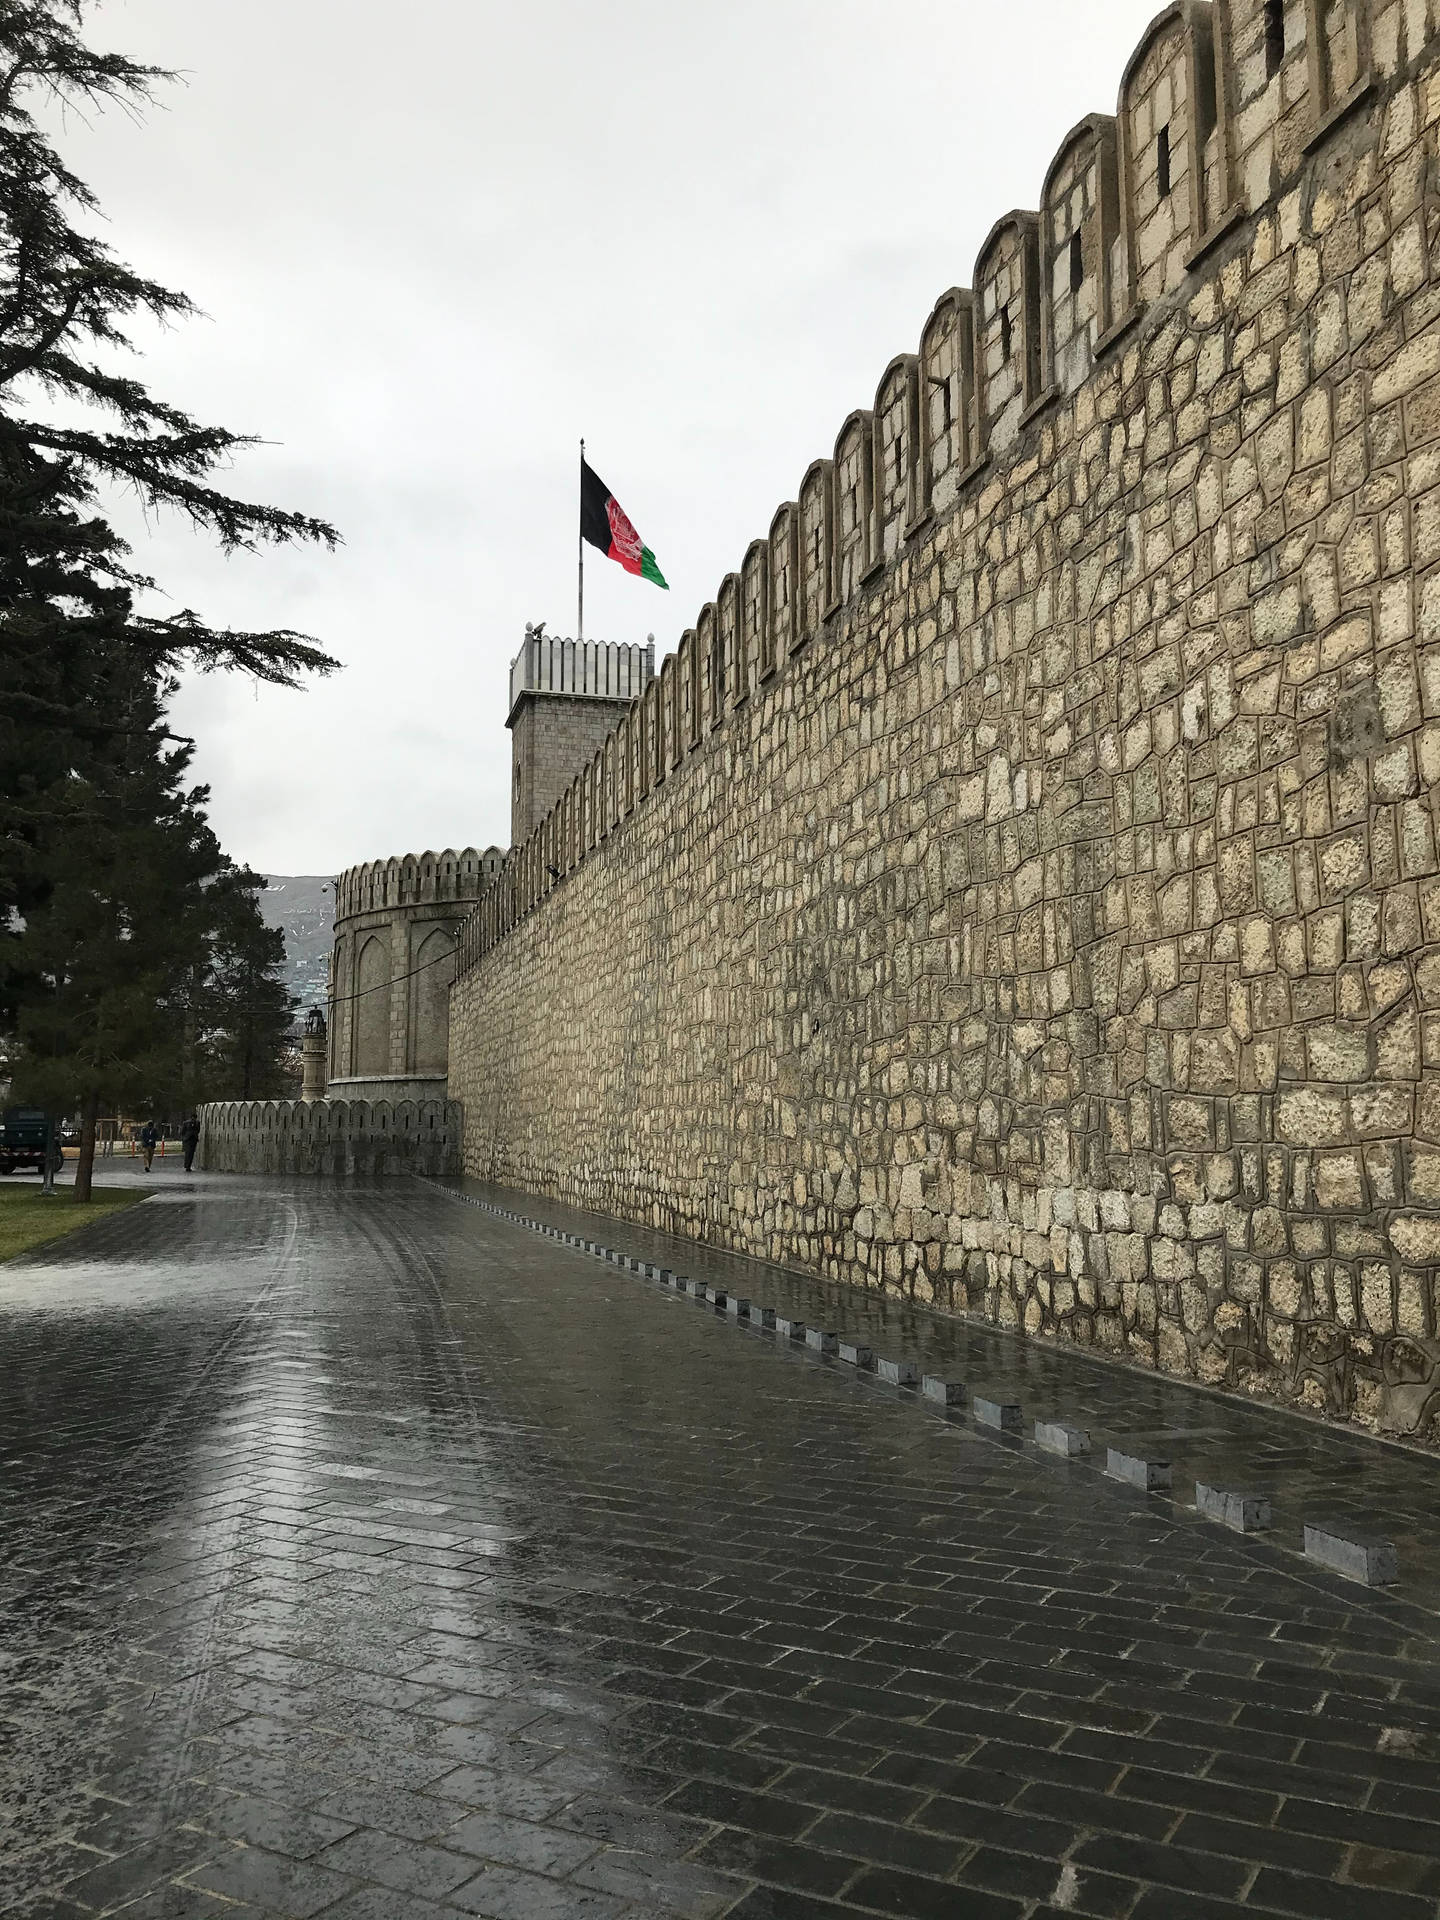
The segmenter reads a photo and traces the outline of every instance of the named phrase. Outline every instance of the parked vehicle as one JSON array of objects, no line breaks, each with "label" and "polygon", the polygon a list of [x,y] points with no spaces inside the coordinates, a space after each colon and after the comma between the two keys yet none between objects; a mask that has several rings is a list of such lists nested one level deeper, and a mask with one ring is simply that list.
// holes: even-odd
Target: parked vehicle
[{"label": "parked vehicle", "polygon": [[48,1117],[44,1110],[24,1107],[13,1107],[4,1110],[0,1118],[0,1174],[7,1175],[21,1167],[43,1173],[49,1130]]}]

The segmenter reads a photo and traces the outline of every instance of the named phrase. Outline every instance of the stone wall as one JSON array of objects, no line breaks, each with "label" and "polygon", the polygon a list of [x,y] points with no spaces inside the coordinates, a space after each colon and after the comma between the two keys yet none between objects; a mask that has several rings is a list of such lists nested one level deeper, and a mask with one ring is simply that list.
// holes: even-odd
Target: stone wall
[{"label": "stone wall", "polygon": [[362,1176],[417,1173],[439,1178],[459,1171],[461,1112],[455,1104],[434,1100],[415,1102],[321,1100],[212,1103],[200,1108],[201,1134],[198,1157],[203,1170],[248,1174]]},{"label": "stone wall", "polygon": [[1270,1392],[1433,1438],[1440,1395],[1440,298],[1435,286],[1439,97],[1433,0],[1169,7],[1126,69],[1116,117],[1092,116],[1061,144],[1037,213],[1009,215],[988,238],[970,289],[954,288],[800,487],[553,813],[511,858],[466,925],[452,1008],[451,1091],[466,1104],[466,1169],[846,1280],[883,1286],[1204,1380]]}]

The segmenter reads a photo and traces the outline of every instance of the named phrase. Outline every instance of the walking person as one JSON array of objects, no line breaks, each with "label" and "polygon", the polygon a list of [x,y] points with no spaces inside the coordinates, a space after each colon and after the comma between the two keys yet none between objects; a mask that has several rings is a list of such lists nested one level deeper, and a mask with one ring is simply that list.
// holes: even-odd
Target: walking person
[{"label": "walking person", "polygon": [[154,1155],[159,1137],[157,1129],[153,1119],[147,1121],[141,1133],[140,1138],[144,1161],[144,1171],[150,1172]]},{"label": "walking person", "polygon": [[183,1124],[181,1134],[184,1159],[184,1170],[187,1174],[193,1171],[193,1163],[200,1136],[200,1125],[197,1114],[192,1113]]}]

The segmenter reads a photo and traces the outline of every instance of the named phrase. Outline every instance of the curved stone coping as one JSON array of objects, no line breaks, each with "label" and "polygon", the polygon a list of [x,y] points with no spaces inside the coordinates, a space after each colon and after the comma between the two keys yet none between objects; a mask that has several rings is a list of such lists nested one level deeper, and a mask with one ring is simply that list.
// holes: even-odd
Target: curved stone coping
[{"label": "curved stone coping", "polygon": [[369,1122],[387,1128],[392,1120],[407,1126],[419,1117],[433,1120],[438,1116],[446,1125],[459,1122],[461,1104],[440,1099],[410,1100],[326,1098],[315,1100],[262,1100],[207,1103],[199,1109],[202,1125],[225,1126],[243,1129],[272,1125],[326,1129],[330,1124],[366,1126]]},{"label": "curved stone coping", "polygon": [[198,1110],[201,1123],[200,1162],[208,1171],[307,1174],[365,1172],[412,1172],[441,1176],[457,1169],[463,1126],[463,1110],[459,1103],[442,1100],[324,1100],[271,1100],[210,1103]]},{"label": "curved stone coping", "polygon": [[340,872],[335,881],[335,919],[337,923],[363,914],[416,906],[473,902],[499,871],[504,856],[502,850],[493,846],[482,850],[471,846],[384,857],[356,864]]}]

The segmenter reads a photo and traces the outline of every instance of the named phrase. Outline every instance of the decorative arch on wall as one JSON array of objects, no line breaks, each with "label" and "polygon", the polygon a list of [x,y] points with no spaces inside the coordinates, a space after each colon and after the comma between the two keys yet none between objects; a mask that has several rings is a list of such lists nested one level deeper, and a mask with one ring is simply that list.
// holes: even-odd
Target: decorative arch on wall
[{"label": "decorative arch on wall", "polygon": [[635,766],[634,781],[634,795],[637,806],[647,796],[651,787],[651,776],[654,708],[651,694],[654,684],[653,680],[634,701],[631,709],[632,749]]},{"label": "decorative arch on wall", "polygon": [[639,791],[641,797],[654,790],[657,781],[663,778],[663,754],[660,698],[661,692],[661,680],[657,677],[648,682],[640,702],[642,726],[641,743],[641,781]]},{"label": "decorative arch on wall", "polygon": [[785,502],[773,516],[767,544],[769,575],[769,620],[774,660],[780,666],[801,642],[799,623],[798,503]]},{"label": "decorative arch on wall", "polygon": [[631,749],[632,719],[631,712],[626,712],[618,721],[616,729],[616,749],[618,793],[617,808],[621,819],[633,811],[635,790],[634,785],[635,774],[634,759]]},{"label": "decorative arch on wall", "polygon": [[1370,21],[1364,0],[1305,0],[1309,57],[1308,80],[1313,103],[1313,120],[1319,128],[1360,98],[1371,83]]},{"label": "decorative arch on wall", "polygon": [[665,656],[660,669],[660,728],[659,777],[663,779],[678,762],[680,735],[678,717],[679,653]]},{"label": "decorative arch on wall", "polygon": [[628,810],[632,811],[644,797],[643,787],[645,731],[645,710],[643,698],[633,700],[628,715],[627,768],[627,786]]},{"label": "decorative arch on wall", "polygon": [[1041,200],[1042,387],[1071,394],[1090,376],[1100,341],[1129,302],[1120,203],[1115,119],[1092,113],[1067,134],[1047,172]]},{"label": "decorative arch on wall", "polygon": [[332,947],[330,965],[328,1003],[330,1009],[328,1079],[335,1080],[344,1076],[346,1061],[350,1058],[352,1002],[348,1005],[341,1003],[341,998],[353,976],[353,935],[337,931]]},{"label": "decorative arch on wall", "polygon": [[836,439],[833,466],[833,525],[834,545],[833,586],[837,601],[843,604],[868,575],[875,560],[874,439],[874,415],[868,410],[857,410],[848,417]]},{"label": "decorative arch on wall", "polygon": [[696,661],[700,695],[699,722],[702,734],[719,726],[723,721],[725,709],[724,661],[719,642],[717,610],[713,601],[701,608],[696,627]]},{"label": "decorative arch on wall", "polygon": [[769,557],[767,542],[757,538],[747,549],[741,568],[741,651],[746,664],[747,685],[752,691],[773,674],[775,667],[774,638],[770,620]]},{"label": "decorative arch on wall", "polygon": [[1040,397],[1039,215],[1015,210],[995,224],[980,251],[974,275],[975,376],[977,399],[978,439],[981,450],[1002,449],[1017,437],[1027,413]]},{"label": "decorative arch on wall", "polygon": [[699,667],[698,637],[695,628],[690,628],[682,634],[677,651],[679,694],[679,752],[686,755],[697,747],[702,736],[702,706]]},{"label": "decorative arch on wall", "polygon": [[922,330],[917,375],[921,446],[916,463],[917,513],[947,510],[954,500],[958,479],[973,459],[973,356],[972,301],[969,289],[952,288],[939,298]]},{"label": "decorative arch on wall", "polygon": [[353,1008],[352,1077],[363,1077],[384,1074],[390,1072],[390,994],[385,990],[391,981],[391,966],[388,941],[382,933],[374,933],[363,939],[357,952]]},{"label": "decorative arch on wall", "polygon": [[717,597],[717,656],[723,664],[723,683],[726,695],[725,710],[736,707],[748,700],[749,690],[746,677],[740,615],[740,585],[738,573],[730,572],[722,580]]},{"label": "decorative arch on wall", "polygon": [[800,590],[798,600],[798,644],[815,639],[834,604],[834,575],[833,462],[819,459],[810,465],[799,488],[799,548]]},{"label": "decorative arch on wall", "polygon": [[413,1071],[418,1074],[443,1074],[448,1068],[449,993],[455,972],[455,942],[449,930],[437,926],[427,932],[417,927],[418,942],[412,958],[410,1051]]},{"label": "decorative arch on wall", "polygon": [[[1228,191],[1224,125],[1219,118],[1212,9],[1204,0],[1173,0],[1150,24],[1126,66],[1120,86],[1117,131],[1129,290],[1134,307],[1146,306],[1181,284],[1209,229],[1221,220]],[[1209,187],[1213,204],[1207,207],[1207,148],[1210,154]]]},{"label": "decorative arch on wall", "polygon": [[874,477],[872,485],[876,503],[875,556],[888,560],[898,552],[917,514],[916,457],[919,444],[919,355],[906,353],[894,357],[877,387],[873,413]]}]

